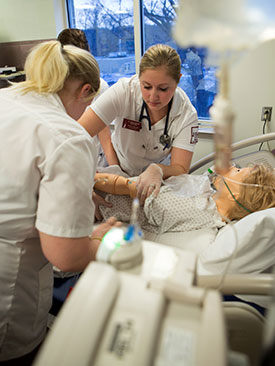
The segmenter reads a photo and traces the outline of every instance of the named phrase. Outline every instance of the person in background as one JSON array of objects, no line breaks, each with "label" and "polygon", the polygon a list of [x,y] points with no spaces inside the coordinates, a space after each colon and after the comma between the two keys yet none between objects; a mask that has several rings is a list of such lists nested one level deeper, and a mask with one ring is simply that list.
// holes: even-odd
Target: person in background
[{"label": "person in background", "polygon": [[120,224],[113,218],[93,229],[95,207],[92,197],[92,190],[97,159],[97,153],[94,141],[77,120],[91,102],[100,87],[99,68],[97,62],[89,52],[70,45],[62,47],[59,41],[52,41],[39,44],[30,53],[25,62],[26,81],[18,83],[0,91],[0,134],[1,138],[0,155],[0,285],[1,292],[0,311],[0,365],[30,365],[37,349],[46,335],[48,313],[52,300],[53,274],[53,265],[64,271],[83,271],[90,261],[94,260],[102,236],[111,228]]},{"label": "person in background", "polygon": [[58,34],[57,39],[63,46],[66,45],[73,45],[82,49],[86,50],[90,52],[89,44],[84,31],[76,28],[67,28],[65,29],[64,29]]},{"label": "person in background", "polygon": [[199,82],[203,77],[203,74],[202,61],[197,51],[194,47],[190,47],[192,48],[189,48],[186,54],[186,57],[184,61],[188,66],[188,71],[191,76],[194,88],[197,89]]},{"label": "person in background", "polygon": [[139,176],[137,183],[137,194],[142,204],[153,191],[156,196],[160,189],[162,179],[188,173],[194,149],[198,139],[198,120],[196,111],[183,90],[178,85],[181,75],[181,60],[176,50],[169,46],[160,44],[149,48],[142,57],[139,68],[139,74],[129,78],[122,78],[105,92],[103,96],[93,103],[79,119],[79,123],[93,136],[100,132],[104,127],[114,121],[114,131],[110,139],[107,135],[104,141],[103,149],[109,165],[118,165],[127,176]]},{"label": "person in background", "polygon": [[[57,39],[63,46],[68,45],[73,45],[80,48],[90,52],[90,49],[89,44],[84,31],[76,28],[66,28],[61,31],[58,35]],[[109,87],[106,81],[100,77],[100,86],[99,93],[93,98],[93,102],[105,91],[106,91]]]},{"label": "person in background", "polygon": [[[90,49],[88,41],[84,31],[80,29],[74,28],[66,28],[59,33],[57,38],[62,45],[73,45],[77,47],[81,48],[90,52]],[[92,103],[109,88],[108,83],[102,78],[100,78],[100,89],[98,94],[93,99]],[[107,164],[103,151],[100,145],[98,162],[98,166],[106,166]],[[106,127],[106,129],[103,133],[99,133],[98,138],[99,136],[99,141],[104,140],[105,136],[110,139],[111,133],[110,127]]]}]

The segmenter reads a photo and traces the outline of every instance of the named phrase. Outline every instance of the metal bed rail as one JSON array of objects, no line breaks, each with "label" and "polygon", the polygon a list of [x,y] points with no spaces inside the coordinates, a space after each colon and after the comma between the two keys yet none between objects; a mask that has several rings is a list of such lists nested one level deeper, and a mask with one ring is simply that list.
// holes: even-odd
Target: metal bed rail
[{"label": "metal bed rail", "polygon": [[[259,144],[265,142],[273,140],[275,140],[275,133],[266,133],[268,134],[260,135],[256,136],[245,139],[238,142],[236,142],[231,145],[232,149],[232,151],[236,151],[259,143]],[[192,173],[206,164],[212,161],[214,161],[215,157],[215,152],[213,152],[198,160],[196,163],[192,164],[189,173]]]}]

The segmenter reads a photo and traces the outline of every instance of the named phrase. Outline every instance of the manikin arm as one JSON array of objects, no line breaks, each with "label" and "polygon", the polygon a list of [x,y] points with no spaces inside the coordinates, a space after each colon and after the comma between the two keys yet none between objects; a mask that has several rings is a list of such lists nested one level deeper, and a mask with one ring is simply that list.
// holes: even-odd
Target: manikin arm
[{"label": "manikin arm", "polygon": [[127,195],[131,197],[132,198],[136,197],[136,182],[132,181],[129,179],[115,174],[101,173],[96,173],[95,176],[95,183],[94,188],[100,191],[117,195]]},{"label": "manikin arm", "polygon": [[[116,195],[127,195],[132,198],[136,197],[137,192],[136,189],[136,182],[122,176],[114,174],[106,173],[95,173],[95,183],[94,188],[100,191]],[[228,214],[229,211],[232,211],[232,207],[235,207],[236,202],[235,204],[234,200],[222,182],[217,186],[218,190],[214,197],[218,211],[222,217],[228,217],[231,219]],[[236,185],[236,189],[233,190],[237,198],[238,196],[237,188],[238,189],[240,185]]]}]

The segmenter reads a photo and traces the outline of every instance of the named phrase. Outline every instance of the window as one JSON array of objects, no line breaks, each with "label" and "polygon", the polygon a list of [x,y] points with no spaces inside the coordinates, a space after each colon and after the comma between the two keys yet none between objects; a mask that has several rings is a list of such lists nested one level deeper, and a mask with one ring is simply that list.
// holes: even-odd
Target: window
[{"label": "window", "polygon": [[[141,53],[153,44],[160,43],[169,44],[177,50],[182,60],[182,75],[179,85],[186,93],[197,110],[200,119],[209,119],[209,108],[212,104],[217,90],[216,71],[214,67],[206,66],[207,49],[191,47],[187,49],[180,49],[171,36],[171,30],[176,17],[175,7],[178,1],[172,0],[67,0],[68,15],[70,27],[84,30],[88,40],[92,54],[96,57],[100,67],[102,77],[111,85],[124,76],[128,77],[136,73],[137,52],[135,52],[135,45],[139,44]],[[141,31],[136,33],[137,24]],[[139,10],[134,12],[134,7]]]},{"label": "window", "polygon": [[102,78],[110,85],[114,84],[118,79],[124,76],[130,76],[136,74],[135,61],[134,34],[133,5],[133,1],[117,0],[70,0],[66,2],[68,3],[69,26],[73,28],[78,28],[84,30],[89,43],[91,52],[97,60],[100,68]]}]

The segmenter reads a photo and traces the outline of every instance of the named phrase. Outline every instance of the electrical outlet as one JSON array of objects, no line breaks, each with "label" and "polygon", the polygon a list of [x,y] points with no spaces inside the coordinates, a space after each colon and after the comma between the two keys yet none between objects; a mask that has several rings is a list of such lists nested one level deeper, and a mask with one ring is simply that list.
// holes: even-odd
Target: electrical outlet
[{"label": "electrical outlet", "polygon": [[266,121],[264,120],[271,121],[272,109],[272,107],[262,107],[261,121]]}]

